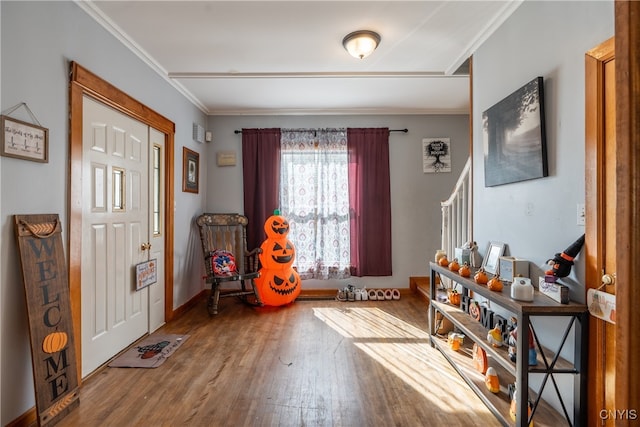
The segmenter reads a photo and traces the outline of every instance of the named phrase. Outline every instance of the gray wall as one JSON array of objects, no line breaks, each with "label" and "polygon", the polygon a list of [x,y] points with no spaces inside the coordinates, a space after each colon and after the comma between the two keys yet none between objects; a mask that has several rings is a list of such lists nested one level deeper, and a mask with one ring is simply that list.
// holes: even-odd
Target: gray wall
[{"label": "gray wall", "polygon": [[[210,117],[209,126],[213,133],[213,142],[209,144],[211,150],[207,163],[209,182],[207,197],[207,210],[223,212],[243,212],[243,199],[241,159],[241,135],[234,134],[234,130],[245,128],[267,128],[388,127],[392,129],[408,129],[408,133],[390,133],[390,168],[392,219],[392,277],[382,277],[352,278],[344,281],[360,287],[377,288],[408,287],[409,276],[424,276],[428,274],[426,263],[440,246],[441,213],[439,202],[448,197],[468,157],[469,140],[468,129],[469,124],[467,115],[433,115],[429,116],[228,116]],[[449,137],[452,143],[452,173],[424,174],[422,167],[422,139],[426,137]],[[236,151],[238,160],[236,167],[217,167],[215,157],[217,151]],[[344,282],[304,280],[303,289],[324,288],[339,288]]]},{"label": "gray wall", "polygon": [[[576,224],[577,204],[585,202],[584,139],[584,55],[591,48],[613,36],[613,1],[583,2],[526,2],[474,53],[474,101],[474,234],[482,250],[490,239],[507,243],[510,254],[530,260],[542,270],[547,260],[563,250],[585,232],[584,227]],[[484,163],[482,141],[482,112],[537,76],[542,76],[544,80],[549,177],[488,188],[484,188]],[[576,258],[577,265],[565,282],[572,287],[572,298],[584,300],[584,264]]]},{"label": "gray wall", "polygon": [[[409,275],[426,275],[426,264],[439,244],[439,201],[445,199],[466,159],[467,121],[464,116],[262,117],[214,117],[208,118],[71,2],[1,2],[0,7],[1,28],[0,109],[4,110],[24,100],[50,133],[50,162],[43,164],[0,157],[0,217],[1,221],[0,284],[0,397],[0,421],[3,426],[35,405],[25,307],[11,220],[13,213],[59,213],[64,225],[67,221],[68,137],[68,60],[74,60],[176,123],[176,148],[175,306],[181,305],[202,288],[197,241],[190,222],[199,211],[242,211],[241,168],[218,168],[215,164],[216,150],[236,150],[240,162],[240,137],[232,132],[243,127],[274,127],[385,126],[410,129],[408,134],[391,134],[391,165],[394,277],[368,282],[374,286],[406,286]],[[474,55],[474,221],[475,237],[481,247],[492,239],[508,243],[511,254],[526,258],[539,266],[585,231],[575,224],[576,204],[584,201],[584,52],[613,35],[613,2],[540,2],[526,1]],[[492,188],[484,188],[480,114],[487,108],[539,74],[545,78],[550,174],[549,178]],[[454,173],[438,175],[421,173],[421,138],[434,136],[450,136],[454,150]],[[201,194],[181,193],[180,164],[184,145],[201,153]],[[191,137],[191,122],[201,123],[213,131],[215,141],[207,145],[195,144]],[[569,281],[576,297],[584,294],[584,270],[580,259]],[[553,341],[553,325],[543,329]]]},{"label": "gray wall", "polygon": [[[41,124],[49,129],[49,162],[44,164],[0,156],[0,203],[1,247],[0,260],[1,286],[0,290],[1,390],[0,422],[3,426],[35,405],[25,303],[12,222],[12,214],[57,213],[66,227],[68,216],[68,113],[68,62],[74,60],[146,105],[173,121],[176,125],[175,151],[176,175],[181,173],[182,149],[183,144],[204,154],[205,147],[192,141],[192,122],[206,124],[206,116],[72,2],[13,2],[1,1],[1,110],[4,111],[21,102],[26,102]],[[175,248],[175,305],[179,306],[201,290],[199,270],[191,268],[193,254],[188,252],[191,218],[203,209],[206,190],[206,170],[200,195],[181,193],[181,178],[176,177]],[[15,118],[30,121],[29,114],[22,108],[11,114]],[[69,247],[65,237],[64,246]]]},{"label": "gray wall", "polygon": [[[516,11],[474,54],[473,122],[474,142],[474,233],[482,251],[489,240],[507,242],[510,254],[530,260],[539,273],[546,267],[546,260],[563,250],[584,233],[584,226],[576,225],[576,204],[585,202],[585,180],[584,53],[614,35],[613,1],[562,2],[526,1]],[[484,188],[484,165],[482,141],[482,112],[537,76],[544,78],[549,174],[546,178],[489,188]],[[570,286],[572,299],[585,301],[584,262],[579,255],[572,273],[563,283]],[[536,318],[534,323],[544,342],[550,347],[556,348],[560,338],[557,320]],[[562,381],[563,395],[570,397],[571,383]],[[557,406],[555,395],[544,394],[546,399]]]}]

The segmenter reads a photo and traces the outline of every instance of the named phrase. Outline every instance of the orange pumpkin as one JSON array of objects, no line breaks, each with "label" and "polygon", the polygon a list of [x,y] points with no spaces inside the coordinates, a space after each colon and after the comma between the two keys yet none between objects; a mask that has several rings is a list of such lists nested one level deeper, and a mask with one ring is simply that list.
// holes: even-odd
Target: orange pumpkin
[{"label": "orange pumpkin", "polygon": [[446,256],[446,254],[439,259],[438,263],[440,266],[447,267],[449,264],[449,262]]},{"label": "orange pumpkin", "polygon": [[468,263],[465,262],[459,269],[458,272],[462,277],[470,277],[471,272]]},{"label": "orange pumpkin", "polygon": [[261,246],[262,252],[259,256],[260,262],[263,268],[273,270],[287,270],[292,267],[295,257],[295,247],[292,242],[286,239],[281,240],[266,239]]},{"label": "orange pumpkin", "polygon": [[492,279],[488,281],[487,285],[490,290],[493,291],[497,292],[501,292],[503,288],[503,284],[499,276],[497,275],[492,278]]},{"label": "orange pumpkin", "polygon": [[459,270],[460,266],[458,261],[457,258],[453,258],[455,259],[450,263],[449,262],[448,268],[452,271],[456,272]]},{"label": "orange pumpkin", "polygon": [[264,229],[268,239],[285,239],[289,231],[289,224],[287,219],[282,216],[275,213],[267,219],[264,224]]},{"label": "orange pumpkin", "polygon": [[481,268],[474,276],[475,283],[482,284],[482,285],[487,284],[488,280],[488,276],[483,268]]},{"label": "orange pumpkin", "polygon": [[42,344],[42,348],[45,353],[54,353],[59,351],[63,349],[66,345],[68,341],[68,335],[64,332],[53,332],[45,336]]},{"label": "orange pumpkin", "polygon": [[458,292],[458,291],[454,289],[448,292],[448,299],[451,304],[456,306],[460,305],[461,300],[461,296]]},{"label": "orange pumpkin", "polygon": [[288,271],[263,269],[259,278],[255,280],[262,303],[269,306],[278,306],[287,304],[293,302],[301,292],[301,281],[297,272],[291,267]]}]

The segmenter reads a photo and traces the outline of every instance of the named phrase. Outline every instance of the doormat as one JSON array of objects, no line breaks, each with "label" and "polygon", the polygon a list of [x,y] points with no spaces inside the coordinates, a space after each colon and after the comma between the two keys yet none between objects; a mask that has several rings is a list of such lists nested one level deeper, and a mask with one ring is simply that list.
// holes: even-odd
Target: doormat
[{"label": "doormat", "polygon": [[179,348],[190,335],[177,335],[173,334],[167,335],[158,335],[149,336],[123,353],[108,364],[109,367],[147,368],[155,368],[159,366]]}]

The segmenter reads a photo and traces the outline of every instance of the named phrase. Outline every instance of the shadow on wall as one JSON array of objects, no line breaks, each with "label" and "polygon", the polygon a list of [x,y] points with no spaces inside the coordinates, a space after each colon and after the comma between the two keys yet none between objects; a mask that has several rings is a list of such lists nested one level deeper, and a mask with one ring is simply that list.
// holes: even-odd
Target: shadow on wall
[{"label": "shadow on wall", "polygon": [[198,228],[195,221],[199,214],[197,214],[191,219],[186,250],[182,258],[178,263],[181,267],[178,273],[179,283],[183,284],[180,289],[174,290],[180,295],[175,295],[174,300],[178,306],[186,302],[203,289],[204,278],[204,258],[201,245]]}]

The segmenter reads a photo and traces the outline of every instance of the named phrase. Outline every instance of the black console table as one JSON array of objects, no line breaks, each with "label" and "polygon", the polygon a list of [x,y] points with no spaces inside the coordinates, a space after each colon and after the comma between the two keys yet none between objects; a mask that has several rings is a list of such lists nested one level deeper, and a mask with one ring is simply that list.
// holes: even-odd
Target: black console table
[{"label": "black console table", "polygon": [[[566,426],[580,426],[586,424],[588,312],[586,305],[577,303],[561,304],[535,290],[533,302],[524,302],[510,298],[510,287],[507,283],[501,292],[495,292],[438,264],[431,262],[429,322],[429,331],[432,345],[440,350],[445,357],[489,408],[504,426],[514,425],[509,412],[511,403],[508,395],[507,384],[515,383],[517,388],[516,411],[516,426],[526,426],[533,420],[536,426],[549,425],[556,427],[566,420]],[[437,285],[445,278],[451,280],[457,287],[463,298],[489,301],[517,318],[518,329],[516,363],[510,360],[506,347],[493,347],[487,340],[488,325],[480,323],[458,306],[448,303],[445,290]],[[530,367],[528,360],[531,317],[552,316],[569,318],[559,348],[554,351],[542,346],[534,329],[533,337],[538,355],[538,364]],[[470,349],[474,342],[485,350],[490,366],[497,370],[500,381],[501,389],[499,393],[492,393],[484,386],[484,376],[474,369]],[[437,334],[436,316],[437,312],[451,321],[456,329],[465,335],[464,346],[458,351],[451,350],[447,344],[447,338]],[[569,375],[573,377],[573,407],[567,409],[555,379],[560,375]],[[562,410],[558,411],[539,397],[547,387],[553,387]],[[573,348],[573,361],[566,360],[559,355],[569,341],[572,327],[574,331]],[[542,374],[543,380],[538,394],[529,387],[529,373]],[[531,420],[527,416],[529,403],[531,403]],[[477,269],[472,269],[471,278]]]}]

